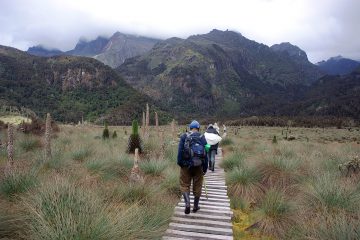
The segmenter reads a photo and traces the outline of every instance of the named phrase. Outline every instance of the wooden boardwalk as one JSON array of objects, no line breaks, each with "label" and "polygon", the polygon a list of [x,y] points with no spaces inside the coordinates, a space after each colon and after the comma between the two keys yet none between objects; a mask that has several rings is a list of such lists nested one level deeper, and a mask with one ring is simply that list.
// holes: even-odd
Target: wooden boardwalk
[{"label": "wooden boardwalk", "polygon": [[[191,212],[187,215],[184,214],[185,203],[183,197],[175,208],[174,214],[167,230],[163,238],[164,240],[187,239],[210,239],[233,240],[232,224],[231,222],[232,212],[230,208],[230,201],[227,195],[227,187],[225,184],[225,171],[218,166],[222,159],[222,152],[220,148],[216,157],[216,162],[215,171],[213,172],[209,170],[205,176],[208,198],[206,198],[204,184],[203,186],[202,195],[200,199],[200,210],[195,213]],[[193,206],[193,196],[191,192],[190,200],[191,198],[191,210]]]}]

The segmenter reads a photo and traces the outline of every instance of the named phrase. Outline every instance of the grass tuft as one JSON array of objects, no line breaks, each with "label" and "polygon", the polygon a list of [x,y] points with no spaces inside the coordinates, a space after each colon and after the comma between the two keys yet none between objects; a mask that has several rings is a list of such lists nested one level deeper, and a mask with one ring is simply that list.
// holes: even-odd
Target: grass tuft
[{"label": "grass tuft", "polygon": [[230,138],[226,137],[228,138],[223,139],[220,144],[222,145],[220,146],[227,146],[235,144],[234,143],[234,141]]},{"label": "grass tuft", "polygon": [[26,152],[29,152],[41,147],[41,143],[40,140],[34,137],[25,136],[24,138],[19,141],[19,147]]},{"label": "grass tuft", "polygon": [[83,148],[79,148],[73,152],[72,153],[72,158],[73,160],[81,162],[88,158],[90,155],[91,157],[92,151],[90,147],[81,147]]},{"label": "grass tuft", "polygon": [[0,183],[0,191],[3,195],[9,199],[13,199],[17,194],[19,194],[23,193],[27,191],[32,187],[36,185],[37,180],[35,176],[33,174],[29,173],[12,173],[14,174],[7,175]]},{"label": "grass tuft", "polygon": [[351,213],[357,211],[360,203],[360,195],[359,191],[339,182],[337,178],[333,175],[329,173],[324,173],[318,177],[314,178],[310,183],[305,190],[305,203],[311,212],[321,212],[336,213],[344,211]]},{"label": "grass tuft", "polygon": [[229,191],[232,196],[236,198],[241,197],[251,202],[256,202],[257,198],[260,196],[263,191],[260,181],[261,177],[260,173],[254,168],[248,168],[245,167],[241,168],[236,168],[229,172],[226,177],[226,181],[229,186]]},{"label": "grass tuft", "polygon": [[273,189],[269,189],[266,193],[263,199],[259,208],[255,214],[258,215],[259,223],[258,221],[260,231],[264,234],[271,235],[279,239],[285,236],[286,230],[290,228],[294,223],[294,210],[292,206],[285,198],[285,194],[281,191]]},{"label": "grass tuft", "polygon": [[221,164],[221,168],[222,166],[226,172],[227,171],[232,170],[236,168],[240,168],[244,166],[245,156],[246,155],[240,152],[234,152],[229,156],[224,159]]},{"label": "grass tuft", "polygon": [[151,160],[149,161],[145,161],[140,163],[140,168],[145,174],[155,176],[160,176],[167,166],[167,163],[163,161],[159,161]]}]

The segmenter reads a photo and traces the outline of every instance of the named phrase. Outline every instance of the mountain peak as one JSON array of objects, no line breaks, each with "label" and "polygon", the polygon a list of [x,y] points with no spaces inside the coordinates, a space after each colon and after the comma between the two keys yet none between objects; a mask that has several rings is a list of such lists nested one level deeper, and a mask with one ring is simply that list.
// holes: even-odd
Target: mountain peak
[{"label": "mountain peak", "polygon": [[351,73],[353,71],[360,66],[360,63],[354,60],[342,57],[341,55],[337,55],[339,56],[332,57],[325,61],[318,62],[317,64],[321,70],[325,72],[330,75],[343,75]]},{"label": "mountain peak", "polygon": [[48,57],[61,55],[64,53],[60,50],[55,48],[50,48],[46,47],[43,45],[40,44],[32,47],[30,47],[28,48],[27,52],[32,55],[39,56]]},{"label": "mountain peak", "polygon": [[298,60],[299,61],[308,61],[307,54],[301,49],[297,46],[292,44],[289,42],[283,42],[279,44],[274,44],[274,45],[270,47],[273,51],[287,54],[291,57]]}]

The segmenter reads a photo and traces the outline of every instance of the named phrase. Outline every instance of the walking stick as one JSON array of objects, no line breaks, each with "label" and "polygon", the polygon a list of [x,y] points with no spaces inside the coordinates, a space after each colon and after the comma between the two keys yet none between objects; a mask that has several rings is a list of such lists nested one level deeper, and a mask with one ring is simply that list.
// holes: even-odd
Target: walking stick
[{"label": "walking stick", "polygon": [[204,184],[205,192],[206,199],[208,199],[207,191],[206,180],[204,175],[203,180]]}]

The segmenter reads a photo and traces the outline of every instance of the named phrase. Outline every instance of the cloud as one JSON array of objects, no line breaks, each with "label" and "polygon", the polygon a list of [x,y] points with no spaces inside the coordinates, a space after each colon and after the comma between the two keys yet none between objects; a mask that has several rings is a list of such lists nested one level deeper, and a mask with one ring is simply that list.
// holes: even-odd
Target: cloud
[{"label": "cloud", "polygon": [[25,50],[30,46],[42,44],[48,47],[55,47],[65,50],[72,49],[80,37],[94,40],[98,35],[109,36],[116,31],[160,38],[166,38],[175,36],[184,38],[190,35],[206,33],[214,28],[235,30],[242,33],[246,37],[269,45],[288,41],[307,51],[310,60],[314,62],[340,54],[349,57],[360,59],[360,29],[358,25],[360,18],[358,11],[360,7],[360,1],[356,0],[261,0],[196,0],[169,1],[157,0],[131,0],[126,1],[106,0],[99,1],[81,0],[35,0],[31,1],[23,0],[13,0],[11,1],[0,1],[0,44],[13,46]]}]

